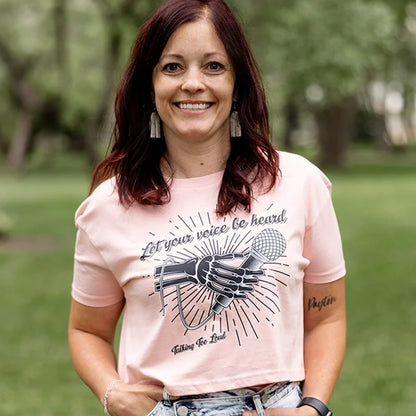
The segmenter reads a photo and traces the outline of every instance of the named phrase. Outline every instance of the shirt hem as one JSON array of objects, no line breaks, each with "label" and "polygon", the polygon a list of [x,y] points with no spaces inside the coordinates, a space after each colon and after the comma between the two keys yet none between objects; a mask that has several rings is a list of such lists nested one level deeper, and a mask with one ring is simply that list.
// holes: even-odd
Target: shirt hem
[{"label": "shirt hem", "polygon": [[269,384],[281,382],[295,382],[302,381],[305,377],[303,369],[298,371],[286,372],[280,372],[276,371],[272,372],[264,373],[252,376],[236,378],[228,378],[211,382],[205,382],[177,385],[179,384],[172,385],[166,384],[164,388],[170,395],[177,396],[194,395],[212,393],[222,391],[251,387],[265,384]]},{"label": "shirt hem", "polygon": [[344,262],[336,268],[325,274],[318,274],[306,273],[304,278],[304,282],[309,283],[315,284],[326,283],[330,283],[345,277],[346,273],[345,260]]},{"label": "shirt hem", "polygon": [[105,307],[113,305],[123,300],[123,297],[115,296],[99,297],[89,296],[77,289],[73,289],[71,293],[71,297],[77,302],[83,305],[90,307]]}]

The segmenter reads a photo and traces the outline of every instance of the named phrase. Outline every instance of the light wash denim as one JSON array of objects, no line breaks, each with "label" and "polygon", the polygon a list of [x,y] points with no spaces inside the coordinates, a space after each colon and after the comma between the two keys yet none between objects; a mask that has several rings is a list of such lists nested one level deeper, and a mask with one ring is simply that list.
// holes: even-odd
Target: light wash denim
[{"label": "light wash denim", "polygon": [[251,410],[257,410],[258,416],[264,416],[264,409],[275,408],[285,408],[296,407],[300,402],[302,398],[302,394],[299,383],[278,383],[259,391],[247,388],[207,394],[190,396],[184,396],[175,401],[170,401],[169,396],[165,394],[165,400],[159,402],[153,410],[148,416],[241,416],[244,411]]}]

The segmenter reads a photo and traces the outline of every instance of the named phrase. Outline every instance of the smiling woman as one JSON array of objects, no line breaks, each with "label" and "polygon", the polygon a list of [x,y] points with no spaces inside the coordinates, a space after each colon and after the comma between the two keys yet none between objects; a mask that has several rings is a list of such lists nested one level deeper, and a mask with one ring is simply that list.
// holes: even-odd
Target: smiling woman
[{"label": "smiling woman", "polygon": [[[271,144],[270,129],[265,94],[256,63],[238,22],[230,10],[223,1],[173,0],[158,9],[139,32],[128,67],[118,90],[115,105],[116,126],[114,132],[115,141],[111,154],[98,165],[94,175],[92,187],[116,174],[120,200],[127,203],[136,202],[148,205],[168,203],[170,196],[169,177],[199,176],[225,168],[221,192],[219,193],[217,210],[222,216],[240,205],[251,208],[251,185],[261,181],[272,188],[279,172],[278,157]],[[205,142],[200,148],[201,156],[188,144],[199,141],[199,131],[195,133],[191,141],[181,142],[182,136],[177,142],[181,145],[184,161],[171,161],[167,154],[165,138],[173,114],[184,117],[190,106],[202,104],[210,108],[201,110],[204,115],[218,112],[214,105],[217,97],[209,97],[210,101],[198,101],[202,95],[199,90],[207,79],[218,89],[228,77],[230,89],[227,106],[221,97],[224,113],[220,115],[225,140]],[[170,111],[161,128],[154,126],[154,132],[160,132],[161,140],[149,140],[151,135],[149,119],[158,120],[156,109],[164,114],[165,105],[156,103],[154,77],[163,78],[167,85],[178,85],[177,78],[186,80],[182,83],[187,89],[179,98],[184,101],[170,103],[183,111]],[[240,122],[242,134],[237,141],[226,130],[233,100],[234,108],[232,120]],[[178,166],[169,166],[168,161],[188,170],[192,166],[192,172],[180,172]],[[219,132],[218,127],[221,123],[216,120],[210,130]],[[191,93],[195,83],[199,97],[195,100],[195,92]],[[218,155],[220,143],[224,146],[223,153]],[[179,35],[184,43],[175,42]],[[200,77],[195,77],[196,68]],[[205,138],[212,135],[207,131]],[[194,61],[190,68],[190,58]],[[204,95],[212,94],[207,90]],[[190,32],[189,27],[196,29]]]},{"label": "smiling woman", "polygon": [[[320,170],[299,156],[278,152],[272,147],[265,95],[257,67],[237,20],[223,0],[170,0],[155,12],[138,34],[132,56],[116,96],[114,142],[110,155],[96,167],[90,195],[76,211],[77,236],[68,341],[75,369],[104,405],[105,412],[113,416],[242,416],[303,416],[332,415],[326,407],[340,370],[345,344],[344,260],[338,226],[330,197],[331,183]],[[115,327],[124,309],[118,362],[114,348]]]}]

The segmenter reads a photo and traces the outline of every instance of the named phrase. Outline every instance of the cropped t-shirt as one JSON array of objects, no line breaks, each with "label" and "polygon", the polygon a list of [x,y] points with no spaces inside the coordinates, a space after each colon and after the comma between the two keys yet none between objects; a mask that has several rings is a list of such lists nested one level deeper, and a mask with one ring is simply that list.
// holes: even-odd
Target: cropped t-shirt
[{"label": "cropped t-shirt", "polygon": [[118,358],[119,377],[125,382],[162,385],[173,396],[197,394],[290,380],[295,381],[304,380],[303,343],[303,282],[318,284],[332,282],[346,275],[339,229],[331,198],[331,183],[319,169],[302,157],[279,151],[281,175],[273,189],[265,194],[255,194],[251,213],[241,209],[225,217],[218,217],[215,212],[223,172],[189,179],[174,179],[171,185],[171,201],[163,206],[124,205],[120,203],[114,178],[103,182],[81,205],[76,213],[77,234],[72,295],[76,301],[91,307],[105,307],[125,299]]}]

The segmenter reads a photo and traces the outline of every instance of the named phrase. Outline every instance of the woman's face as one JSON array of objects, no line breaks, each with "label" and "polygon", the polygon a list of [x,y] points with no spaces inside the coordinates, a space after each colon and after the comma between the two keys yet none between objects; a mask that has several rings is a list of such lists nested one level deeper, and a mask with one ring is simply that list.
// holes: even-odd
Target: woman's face
[{"label": "woman's face", "polygon": [[153,72],[153,81],[154,97],[157,110],[163,122],[163,129],[167,143],[174,143],[178,140],[186,142],[200,142],[208,140],[229,140],[229,117],[232,105],[235,81],[235,72],[222,42],[217,35],[213,25],[208,20],[199,20],[181,26],[173,33],[161,55],[160,59]]}]

